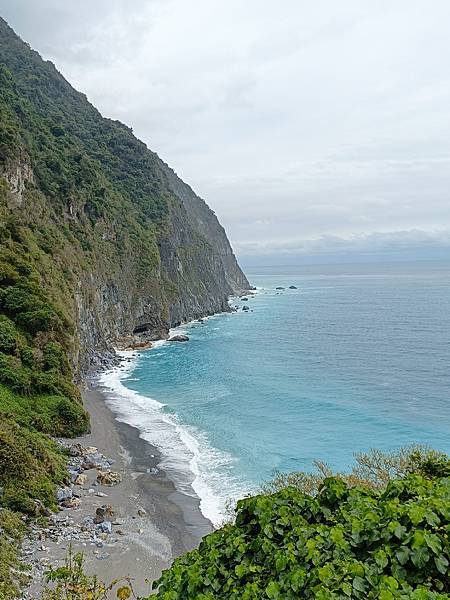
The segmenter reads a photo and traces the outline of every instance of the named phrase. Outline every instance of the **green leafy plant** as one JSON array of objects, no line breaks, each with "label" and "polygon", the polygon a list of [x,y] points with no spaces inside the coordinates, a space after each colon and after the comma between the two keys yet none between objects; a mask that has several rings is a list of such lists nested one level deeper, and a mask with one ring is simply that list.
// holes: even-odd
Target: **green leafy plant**
[{"label": "green leafy plant", "polygon": [[105,584],[94,575],[87,575],[84,569],[84,558],[82,553],[73,554],[70,547],[64,567],[55,568],[51,568],[46,574],[47,585],[42,594],[42,600],[106,600],[106,598],[110,598],[112,593],[119,600],[127,600],[131,598],[136,598],[131,582],[128,578],[121,578],[114,580],[109,584]]},{"label": "green leafy plant", "polygon": [[18,595],[21,584],[25,583],[27,579],[26,568],[20,563],[17,544],[19,544],[27,528],[23,521],[18,514],[6,509],[0,509],[0,600],[10,600]]},{"label": "green leafy plant", "polygon": [[333,473],[332,469],[324,462],[317,460],[313,462],[314,469],[311,473],[305,471],[286,473],[276,473],[272,480],[262,485],[262,491],[266,493],[273,493],[291,485],[299,490],[308,494],[316,494],[325,479],[332,476],[343,480],[350,486],[361,486],[373,489],[383,489],[391,480],[401,478],[411,473],[419,473],[427,476],[450,475],[450,462],[445,454],[435,451],[424,445],[414,444],[389,452],[384,452],[378,449],[372,449],[368,452],[354,453],[354,464],[349,473]]},{"label": "green leafy plant", "polygon": [[436,600],[450,597],[449,563],[450,480],[447,476],[432,477],[421,474],[407,474],[404,479],[392,479],[383,490],[357,486],[351,487],[340,478],[325,478],[313,496],[291,486],[269,495],[265,494],[239,501],[234,522],[204,538],[199,548],[176,560],[154,585],[161,600],[217,599],[232,600],[290,599],[307,598],[323,600],[343,598],[392,600],[397,599]]}]

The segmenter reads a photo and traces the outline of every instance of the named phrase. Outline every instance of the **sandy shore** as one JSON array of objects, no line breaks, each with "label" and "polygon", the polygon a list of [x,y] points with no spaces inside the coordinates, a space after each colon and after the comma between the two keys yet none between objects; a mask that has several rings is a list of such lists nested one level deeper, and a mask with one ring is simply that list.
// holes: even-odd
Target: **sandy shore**
[{"label": "sandy shore", "polygon": [[[63,509],[60,515],[65,516],[77,527],[87,516],[95,516],[96,509],[106,504],[111,506],[114,512],[112,520],[112,534],[102,535],[101,547],[80,536],[70,534],[62,539],[43,539],[42,550],[38,547],[31,558],[45,564],[62,565],[70,543],[74,552],[82,551],[85,556],[86,572],[97,574],[102,581],[109,582],[120,576],[129,576],[133,581],[133,587],[138,595],[150,594],[150,582],[156,579],[164,568],[169,566],[173,558],[197,546],[201,538],[212,530],[212,525],[200,512],[198,498],[179,493],[172,482],[162,470],[157,470],[159,459],[158,451],[140,437],[137,429],[117,421],[106,405],[102,391],[90,384],[83,392],[83,402],[91,417],[91,433],[71,441],[80,443],[84,446],[94,446],[107,457],[114,460],[112,468],[122,476],[121,483],[112,487],[96,484],[97,469],[84,471],[88,478],[87,484],[74,487],[81,500],[80,507]],[[39,582],[28,590],[29,598],[38,593]]]}]

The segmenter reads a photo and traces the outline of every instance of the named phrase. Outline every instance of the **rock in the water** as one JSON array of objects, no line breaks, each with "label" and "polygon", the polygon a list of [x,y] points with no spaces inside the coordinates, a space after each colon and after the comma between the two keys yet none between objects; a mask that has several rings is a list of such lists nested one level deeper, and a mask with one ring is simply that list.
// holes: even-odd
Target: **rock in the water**
[{"label": "rock in the water", "polygon": [[275,288],[277,289],[275,290],[284,290],[285,288],[281,286],[279,286]]},{"label": "rock in the water", "polygon": [[240,299],[244,302],[248,302],[248,298],[246,297],[244,297]]},{"label": "rock in the water", "polygon": [[299,289],[294,285],[290,285],[289,288],[290,289]]},{"label": "rock in the water", "polygon": [[242,310],[244,311],[248,311],[250,310],[248,306],[246,305],[244,306],[243,306]]},{"label": "rock in the water", "polygon": [[182,334],[178,334],[173,336],[167,341],[172,342],[185,342],[189,341],[189,337],[186,335]]},{"label": "rock in the water", "polygon": [[116,472],[108,471],[99,471],[97,477],[98,482],[103,485],[113,486],[118,484],[121,482],[122,478],[120,474]]}]

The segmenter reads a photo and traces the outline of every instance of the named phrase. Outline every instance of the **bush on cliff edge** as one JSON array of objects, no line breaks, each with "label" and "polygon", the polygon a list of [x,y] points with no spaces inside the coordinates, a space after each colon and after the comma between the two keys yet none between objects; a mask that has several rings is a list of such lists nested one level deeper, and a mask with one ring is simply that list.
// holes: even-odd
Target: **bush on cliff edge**
[{"label": "bush on cliff edge", "polygon": [[352,487],[340,478],[328,477],[320,484],[316,494],[311,495],[291,486],[270,495],[261,495],[240,501],[237,506],[235,523],[228,525],[204,538],[199,548],[176,560],[154,585],[161,600],[245,600],[313,598],[319,600],[329,600],[341,598],[392,600],[398,599],[433,600],[450,599],[449,563],[450,501],[449,460],[437,454],[434,460],[419,463],[419,473],[406,474],[405,478],[390,481],[383,490],[361,486]]}]

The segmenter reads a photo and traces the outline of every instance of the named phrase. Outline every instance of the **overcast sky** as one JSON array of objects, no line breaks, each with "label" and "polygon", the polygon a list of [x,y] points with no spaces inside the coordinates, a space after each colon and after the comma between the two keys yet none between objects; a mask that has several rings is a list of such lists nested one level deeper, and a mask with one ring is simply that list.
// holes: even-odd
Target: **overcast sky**
[{"label": "overcast sky", "polygon": [[336,248],[353,248],[358,252],[372,248],[389,250],[408,245],[450,249],[450,0],[277,0],[76,0],[0,0],[1,14],[21,36],[49,60],[108,117],[120,119],[177,171],[216,211],[239,255],[334,252]]}]

